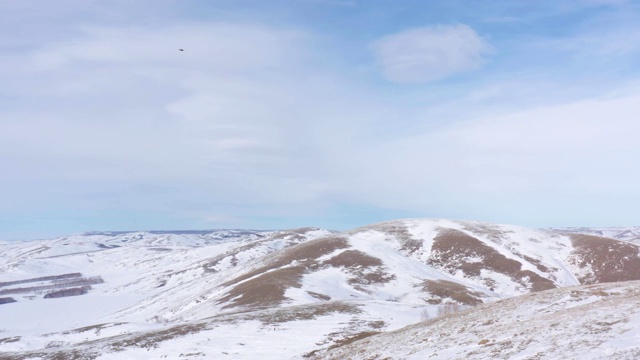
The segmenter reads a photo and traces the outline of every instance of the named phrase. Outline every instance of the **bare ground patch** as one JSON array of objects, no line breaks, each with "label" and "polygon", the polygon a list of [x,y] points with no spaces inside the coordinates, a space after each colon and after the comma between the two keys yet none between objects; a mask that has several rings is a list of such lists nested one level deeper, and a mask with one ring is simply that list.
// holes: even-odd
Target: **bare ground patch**
[{"label": "bare ground patch", "polygon": [[75,277],[58,280],[50,280],[47,284],[34,286],[15,288],[7,288],[0,290],[0,295],[30,293],[42,291],[63,289],[73,287],[78,287],[103,283],[105,281],[99,276],[95,276],[91,277]]},{"label": "bare ground patch", "polygon": [[592,273],[579,279],[582,284],[591,284],[605,282],[614,282],[634,280],[640,280],[640,249],[637,245],[608,238],[579,234],[568,234],[574,247],[571,261],[576,265],[582,268],[586,267],[591,269]]},{"label": "bare ground patch", "polygon": [[365,331],[343,339],[330,346],[329,349],[332,349],[347,345],[359,340],[375,335],[382,333],[378,331]]},{"label": "bare ground patch", "polygon": [[121,322],[117,322],[119,323],[105,323],[92,325],[74,329],[62,332],[63,335],[76,334],[81,333],[89,331],[95,331],[96,334],[98,334],[104,329],[116,326],[122,325],[125,323]]},{"label": "bare ground patch", "polygon": [[322,349],[317,349],[302,355],[304,359],[305,358],[318,359],[317,355],[319,352],[323,352],[327,351],[344,346],[348,345],[356,341],[364,339],[371,336],[376,335],[382,333],[379,331],[364,331],[353,335],[342,338],[337,340],[330,346],[326,348]]},{"label": "bare ground patch", "polygon": [[[315,240],[292,246],[265,258],[262,265],[248,272],[228,281],[221,285],[234,287],[218,300],[218,304],[225,304],[223,309],[242,306],[253,306],[264,307],[277,305],[288,299],[284,295],[288,288],[302,286],[301,281],[304,274],[328,267],[337,267],[342,268],[351,275],[347,282],[360,290],[367,292],[362,286],[389,282],[396,276],[386,272],[382,260],[358,250],[346,250],[320,263],[318,258],[350,246],[345,238],[332,236]],[[311,293],[311,295],[322,300],[329,300],[330,298]]]},{"label": "bare ground patch", "polygon": [[205,323],[197,323],[193,324],[179,325],[164,330],[154,331],[132,336],[125,339],[114,341],[108,344],[113,351],[120,351],[129,347],[154,348],[161,342],[188,335],[196,333],[205,330],[207,326]]},{"label": "bare ground patch", "polygon": [[267,271],[288,265],[295,261],[307,267],[317,265],[315,260],[320,257],[342,248],[346,248],[349,246],[347,240],[341,237],[327,237],[292,246],[282,251],[267,257],[264,265],[231,280],[223,284],[225,286],[233,285]]},{"label": "bare ground patch", "polygon": [[47,352],[32,352],[16,354],[4,354],[0,353],[0,359],[5,360],[28,360],[32,359],[53,360],[91,360],[96,359],[99,355],[98,353],[90,351],[74,350],[61,350],[63,351]]},{"label": "bare ground patch", "polygon": [[427,261],[429,265],[445,270],[452,274],[459,270],[463,271],[465,275],[472,277],[480,277],[482,269],[491,270],[509,276],[513,280],[526,286],[530,284],[532,292],[556,288],[553,282],[529,270],[522,270],[522,264],[515,260],[507,258],[494,249],[476,238],[454,229],[441,229],[434,239],[431,255]]},{"label": "bare ground patch", "polygon": [[331,300],[331,297],[327,295],[326,295],[311,291],[306,291],[307,293],[308,294],[313,297],[320,300],[327,301]]},{"label": "bare ground patch", "polygon": [[11,343],[20,341],[21,337],[22,336],[14,336],[16,337],[2,338],[0,340],[0,344],[7,343]]},{"label": "bare ground patch", "polygon": [[445,280],[424,280],[422,289],[435,297],[426,301],[432,304],[440,304],[443,298],[449,298],[461,304],[468,305],[477,305],[483,303],[481,299],[482,294],[474,291],[460,284]]},{"label": "bare ground patch", "polygon": [[256,306],[263,307],[274,306],[279,304],[287,298],[284,295],[287,288],[292,287],[301,287],[301,280],[306,268],[302,266],[293,266],[269,271],[241,283],[232,288],[223,298],[219,299],[218,303],[229,303],[223,307],[223,309],[241,306]]},{"label": "bare ground patch", "polygon": [[346,250],[328,260],[327,260],[322,263],[336,267],[344,267],[348,268],[355,267],[374,267],[383,265],[382,261],[378,258],[369,255],[361,251],[357,250]]},{"label": "bare ground patch", "polygon": [[218,304],[229,302],[224,308],[243,306],[273,306],[279,304],[287,298],[283,295],[288,287],[300,287],[302,276],[306,273],[320,267],[317,261],[318,258],[339,249],[349,247],[347,239],[340,237],[326,237],[289,247],[280,252],[267,257],[263,265],[224,283],[223,286],[234,286],[223,298],[218,300]]},{"label": "bare ground patch", "polygon": [[353,314],[357,314],[361,312],[358,306],[339,301],[326,303],[316,305],[290,307],[276,310],[276,311],[266,314],[261,314],[256,317],[259,320],[263,322],[263,324],[272,325],[279,323],[303,320],[312,320],[318,317],[329,315],[334,313]]},{"label": "bare ground patch", "polygon": [[[547,273],[551,272],[551,269],[548,268],[542,264],[541,263],[538,259],[535,259],[526,255],[516,254],[517,255],[521,256],[530,263],[536,266],[536,267],[539,271]],[[556,270],[558,269],[554,269],[554,271]]]},{"label": "bare ground patch", "polygon": [[[346,250],[328,260],[321,263],[326,266],[341,267],[353,276],[347,282],[352,285],[363,285],[387,283],[397,277],[393,274],[386,273],[382,260],[378,258],[369,255],[359,250]],[[362,291],[367,291],[361,287],[355,287]]]},{"label": "bare ground patch", "polygon": [[383,328],[387,325],[384,321],[378,320],[367,320],[356,318],[352,318],[346,325],[346,326],[334,332],[327,334],[324,340],[315,344],[322,347],[302,355],[306,358],[316,358],[317,354],[333,349],[350,344],[356,341],[381,333]]},{"label": "bare ground patch", "polygon": [[38,277],[14,281],[0,282],[0,287],[8,286],[27,283],[34,282],[52,281],[56,281],[74,278],[78,278],[82,277],[82,273],[69,273],[65,274],[57,275],[50,276]]}]

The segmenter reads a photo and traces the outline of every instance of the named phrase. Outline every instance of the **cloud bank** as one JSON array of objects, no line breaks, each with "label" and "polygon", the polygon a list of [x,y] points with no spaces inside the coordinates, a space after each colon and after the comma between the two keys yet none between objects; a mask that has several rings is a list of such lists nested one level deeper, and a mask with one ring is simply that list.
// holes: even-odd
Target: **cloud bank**
[{"label": "cloud bank", "polygon": [[[516,22],[471,22],[467,25],[426,20],[406,31],[405,17],[388,23],[365,36],[318,21],[303,23],[277,17],[257,19],[254,8],[233,19],[220,9],[222,19],[203,20],[192,13],[175,18],[175,3],[168,1],[154,7],[119,10],[95,1],[88,9],[69,6],[70,15],[56,7],[55,17],[19,18],[0,13],[0,30],[21,32],[26,42],[6,41],[0,52],[0,151],[0,239],[46,236],[89,230],[236,227],[279,228],[311,225],[342,229],[399,217],[446,217],[540,226],[601,225],[633,224],[638,218],[636,185],[640,180],[634,158],[640,151],[636,141],[640,76],[634,62],[639,52],[633,46],[617,52],[603,47],[609,34],[617,39],[640,29],[633,21],[606,22],[601,17],[597,34],[576,23],[562,36],[549,36],[546,27],[532,28],[533,17]],[[359,25],[342,12],[354,12],[362,22],[369,21],[359,6],[336,8],[332,21]],[[478,15],[478,19],[514,15],[508,12]],[[379,69],[389,81],[379,81]],[[230,4],[234,14],[243,13]]]}]

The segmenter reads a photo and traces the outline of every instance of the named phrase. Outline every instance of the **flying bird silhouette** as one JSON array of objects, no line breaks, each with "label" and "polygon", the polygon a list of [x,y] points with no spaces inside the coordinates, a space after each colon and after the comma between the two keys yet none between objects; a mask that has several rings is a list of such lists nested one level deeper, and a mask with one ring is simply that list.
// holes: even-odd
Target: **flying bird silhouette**
[{"label": "flying bird silhouette", "polygon": [[180,51],[184,51],[184,49],[180,48],[181,49],[177,49]]}]

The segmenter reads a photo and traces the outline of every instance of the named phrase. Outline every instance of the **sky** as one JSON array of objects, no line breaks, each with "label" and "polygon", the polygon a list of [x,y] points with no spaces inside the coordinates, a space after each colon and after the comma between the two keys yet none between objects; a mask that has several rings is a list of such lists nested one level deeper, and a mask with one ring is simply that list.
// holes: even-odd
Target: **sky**
[{"label": "sky", "polygon": [[620,0],[487,1],[337,0],[36,0],[26,1],[0,0],[0,240],[45,238],[94,230],[143,230],[239,228],[274,229],[314,226],[341,230],[399,218],[447,218],[536,226],[640,226],[640,2]]}]

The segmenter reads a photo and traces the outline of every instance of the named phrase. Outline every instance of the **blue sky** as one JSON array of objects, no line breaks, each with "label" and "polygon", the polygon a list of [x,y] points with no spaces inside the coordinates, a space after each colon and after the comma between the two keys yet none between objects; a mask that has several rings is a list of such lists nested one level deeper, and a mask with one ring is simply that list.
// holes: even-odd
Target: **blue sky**
[{"label": "blue sky", "polygon": [[246,1],[94,0],[22,1],[0,0],[0,240],[41,238],[92,230],[327,227],[342,230],[374,222],[409,217],[453,218],[535,226],[596,226],[639,225],[640,128],[640,10],[638,2],[619,0],[552,1],[373,1],[351,0]]}]

